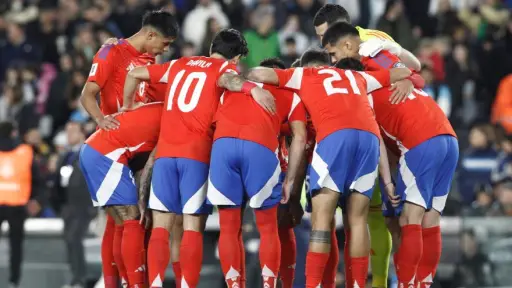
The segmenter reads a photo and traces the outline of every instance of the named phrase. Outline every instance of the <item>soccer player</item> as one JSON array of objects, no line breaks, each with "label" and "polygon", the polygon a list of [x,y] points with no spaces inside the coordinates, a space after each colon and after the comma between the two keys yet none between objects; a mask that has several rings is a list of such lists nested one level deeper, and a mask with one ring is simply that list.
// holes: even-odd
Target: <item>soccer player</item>
[{"label": "soccer player", "polygon": [[[122,205],[128,205],[126,219],[124,223],[123,240],[121,246],[121,250],[129,250],[134,257],[124,257],[125,267],[135,268],[127,270],[130,287],[140,287],[144,282],[144,234],[139,231],[141,227],[135,213],[129,213],[131,209],[137,209],[138,195],[133,174],[128,166],[129,161],[142,154],[150,152],[156,145],[160,128],[160,117],[163,105],[162,103],[150,103],[130,112],[122,112],[113,117],[123,125],[118,129],[108,131],[101,129],[90,136],[82,147],[79,158],[82,171],[85,177],[94,206],[104,207]],[[105,273],[105,288],[115,288],[118,284],[115,275]],[[106,229],[104,238],[113,243],[113,231]],[[103,259],[103,266],[110,266],[113,260]],[[102,257],[104,248],[102,245]]]},{"label": "soccer player", "polygon": [[[258,67],[249,71],[247,79],[275,85],[297,91],[309,113],[317,133],[317,143],[312,162],[310,194],[312,192],[312,231],[306,267],[307,287],[317,287],[321,283],[324,273],[324,269],[329,258],[332,225],[335,209],[342,201],[346,205],[350,229],[352,233],[350,241],[360,245],[350,245],[351,276],[355,287],[365,286],[368,269],[369,241],[366,229],[369,203],[378,169],[379,157],[379,131],[365,93],[387,86],[392,82],[408,77],[410,73],[409,69],[399,68],[368,73],[360,73],[328,67],[330,60],[328,54],[322,51],[316,51],[318,57],[313,66],[284,70]],[[385,153],[381,151],[380,161],[388,162]],[[390,180],[389,170],[387,175],[381,175]]]},{"label": "soccer player", "polygon": [[134,104],[133,92],[140,81],[148,81],[152,83],[167,83],[167,92],[162,119],[162,127],[156,151],[156,159],[152,173],[151,190],[148,207],[152,210],[153,228],[148,250],[148,264],[151,287],[160,287],[167,266],[169,254],[168,237],[176,215],[184,214],[184,232],[180,253],[181,276],[181,287],[194,287],[198,285],[203,253],[203,241],[202,234],[206,220],[212,209],[206,202],[206,192],[213,132],[212,126],[216,110],[222,93],[226,90],[244,92],[241,97],[248,97],[243,94],[251,95],[258,103],[274,114],[275,106],[273,97],[269,92],[246,81],[236,73],[236,65],[248,52],[246,41],[238,30],[228,29],[219,32],[211,43],[210,57],[185,57],[163,64],[136,68],[129,72],[125,82],[124,103],[126,109],[130,109]]},{"label": "soccer player", "polygon": [[[88,79],[82,91],[81,102],[84,107],[100,129],[109,130],[119,128],[119,123],[112,114],[118,112],[123,103],[123,86],[127,72],[135,67],[155,62],[153,57],[166,51],[169,44],[178,36],[178,26],[175,18],[172,14],[162,11],[153,11],[147,13],[143,18],[141,30],[127,39],[120,41],[116,44],[103,46],[94,57]],[[128,281],[126,269],[135,271],[139,267],[124,267],[123,258],[139,257],[127,246],[122,246],[128,249],[122,251],[121,246],[124,233],[123,221],[138,217],[139,212],[136,205],[120,204],[106,207],[108,213],[106,231],[102,244],[102,255],[103,263],[115,263],[117,267],[112,267],[108,264],[103,266],[103,272],[106,278],[116,277],[117,269],[123,281]],[[144,98],[154,99],[158,94],[163,93],[159,90],[165,85],[155,85],[147,86],[146,83],[141,83],[137,92],[137,100],[146,102]],[[96,95],[100,93],[100,108],[96,100]],[[109,242],[111,231],[115,236],[113,242]],[[139,239],[140,237],[126,236],[131,239]],[[142,229],[138,229],[140,233],[144,233]],[[126,260],[133,263],[137,261]],[[132,229],[130,233],[135,233]]]},{"label": "soccer player", "polygon": [[[432,283],[441,254],[441,245],[440,218],[446,202],[454,172],[457,165],[459,152],[456,135],[444,113],[430,95],[416,88],[402,105],[393,105],[387,100],[390,93],[389,89],[381,89],[372,93],[371,97],[377,120],[387,137],[395,140],[401,151],[396,191],[401,200],[395,209],[389,205],[397,199],[391,195],[387,205],[387,212],[393,211],[398,218],[401,228],[401,242],[395,257],[395,264],[400,287],[430,287]],[[362,69],[349,63],[355,61],[340,61],[338,67],[345,67],[353,69]],[[390,68],[396,63],[390,62]]]},{"label": "soccer player", "polygon": [[[365,56],[373,56],[379,52],[378,48],[387,50],[399,57],[406,66],[415,71],[421,71],[421,63],[412,53],[402,48],[386,33],[378,30],[367,29],[357,26],[356,28],[363,42],[370,42],[368,46],[369,50]],[[330,25],[336,22],[340,22],[351,23],[351,20],[346,9],[339,5],[333,4],[326,4],[321,8],[319,9],[314,17],[313,21],[316,33],[321,42],[322,41],[323,36]]]},{"label": "soccer player", "polygon": [[[241,206],[246,193],[249,206],[255,209],[256,224],[260,234],[260,263],[264,287],[275,287],[280,264],[280,244],[278,230],[277,212],[279,203],[287,204],[294,186],[300,186],[296,179],[304,153],[306,141],[306,115],[305,108],[296,94],[288,90],[280,89],[272,85],[261,85],[275,97],[276,105],[276,114],[270,115],[251,99],[243,96],[242,92],[225,92],[222,103],[217,112],[215,123],[216,127],[211,157],[209,183],[207,198],[211,204],[219,206],[220,222],[219,255],[228,287],[241,286],[240,280],[241,260],[239,245],[232,245],[239,240],[238,233],[241,227]],[[287,174],[281,186],[278,182],[281,170],[279,160],[277,156],[278,140],[281,124],[287,120],[289,124],[292,136]],[[300,206],[300,195],[294,195],[295,202],[288,205]],[[261,63],[271,67],[277,66],[271,61]]]},{"label": "soccer player", "polygon": [[[389,263],[389,259],[391,251],[391,237],[386,228],[385,222],[379,209],[382,205],[381,198],[381,191],[376,189],[372,199],[369,217],[369,229],[372,240],[371,245],[372,257],[371,255],[372,277],[372,287],[376,287],[383,288],[387,287],[387,282]],[[369,46],[377,46],[373,43],[369,43],[379,39],[386,40],[387,49],[394,50],[397,55],[402,58],[409,68],[416,71],[420,70],[421,64],[417,58],[411,53],[405,49],[403,49],[388,35],[385,32],[357,27],[360,37]],[[351,19],[346,9],[339,5],[333,4],[326,4],[318,10],[313,20],[316,33],[321,42],[325,32],[330,25],[337,22],[351,23]],[[345,254],[345,274],[348,275],[349,264],[347,254]],[[396,98],[397,94],[392,94],[392,101],[397,102]],[[345,229],[346,239],[350,238],[349,231]],[[346,241],[344,251],[350,250]],[[400,85],[399,81],[396,85]]]}]

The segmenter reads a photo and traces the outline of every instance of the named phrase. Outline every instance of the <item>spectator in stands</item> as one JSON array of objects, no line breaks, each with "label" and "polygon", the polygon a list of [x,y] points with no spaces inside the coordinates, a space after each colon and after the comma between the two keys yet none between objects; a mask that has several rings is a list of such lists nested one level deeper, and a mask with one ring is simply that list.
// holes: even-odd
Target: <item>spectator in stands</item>
[{"label": "spectator in stands", "polygon": [[267,58],[278,57],[280,54],[280,49],[278,35],[274,28],[274,15],[272,11],[268,9],[258,9],[251,14],[251,21],[254,28],[244,32],[244,36],[247,42],[247,45],[250,52],[243,60],[244,64],[249,68],[257,66],[263,60]]},{"label": "spectator in stands", "polygon": [[[217,20],[213,17],[209,18],[206,24],[206,28],[205,30],[206,32],[200,48],[200,55],[205,56],[210,56],[210,48],[212,41],[214,37],[222,28]],[[185,44],[191,43],[193,48],[193,43],[189,42]]]},{"label": "spectator in stands", "polygon": [[461,287],[471,288],[490,287],[493,285],[492,265],[487,256],[481,250],[477,239],[473,230],[467,230],[462,233],[460,240],[460,244],[462,256],[456,265],[456,269],[452,278],[452,287],[456,288]]},{"label": "spectator in stands", "polygon": [[9,225],[10,265],[9,287],[14,288],[18,287],[21,277],[21,270],[24,233],[24,223],[27,215],[34,216],[38,214],[44,201],[44,191],[42,191],[43,184],[40,175],[40,170],[35,160],[33,150],[31,146],[26,144],[22,144],[15,138],[17,134],[12,122],[0,122],[0,129],[0,175],[0,226],[6,220]]},{"label": "spectator in stands", "polygon": [[207,32],[205,28],[209,18],[215,18],[220,26],[220,27],[224,28],[228,27],[230,23],[229,20],[222,10],[220,5],[216,1],[212,0],[198,0],[196,7],[187,14],[183,23],[183,32],[182,34],[185,40],[192,42],[196,48],[200,47],[204,39]]},{"label": "spectator in stands", "polygon": [[[303,53],[308,47],[310,43],[308,38],[300,29],[300,21],[298,16],[294,14],[288,15],[287,21],[284,26],[280,29],[279,34],[279,38],[281,49],[280,54],[290,58],[290,49],[289,44],[293,42],[289,38],[293,39],[295,54],[302,55]],[[295,59],[300,57],[295,56],[295,58],[288,64],[291,64]],[[286,66],[289,67],[289,65]]]},{"label": "spectator in stands", "polygon": [[465,216],[475,217],[479,217],[492,216],[493,205],[495,204],[492,187],[489,185],[478,185],[475,190],[475,201],[468,207],[463,211]]},{"label": "spectator in stands", "polygon": [[489,184],[491,179],[491,172],[496,164],[497,151],[492,146],[492,144],[489,140],[489,136],[484,125],[477,125],[471,129],[469,136],[469,142],[470,146],[463,154],[460,160],[459,167],[459,173],[457,179],[462,202],[467,205],[470,205],[475,199],[474,191],[477,185],[485,184]]},{"label": "spectator in stands", "polygon": [[506,134],[500,141],[499,145],[501,150],[496,162],[495,166],[492,171],[491,180],[494,185],[498,185],[504,182],[512,179],[512,134]]},{"label": "spectator in stands", "polygon": [[13,22],[7,23],[7,42],[0,46],[0,81],[4,80],[4,74],[7,68],[13,63],[18,61],[33,62],[40,62],[42,55],[41,50],[31,39],[27,39],[24,29],[22,26]]},{"label": "spectator in stands", "polygon": [[505,128],[508,133],[512,133],[512,74],[510,74],[502,79],[499,85],[495,100],[493,104],[491,120],[494,124],[498,124]]},{"label": "spectator in stands", "polygon": [[68,262],[70,266],[72,277],[70,284],[62,287],[71,288],[85,288],[86,266],[83,241],[88,232],[89,223],[95,215],[96,209],[90,203],[90,196],[88,192],[84,177],[79,168],[78,154],[81,146],[85,140],[85,134],[82,125],[76,122],[70,122],[66,125],[67,147],[67,151],[61,156],[57,170],[57,188],[62,204],[61,215],[64,220],[64,239],[67,246]]},{"label": "spectator in stands", "polygon": [[388,0],[386,4],[384,15],[382,15],[377,24],[377,29],[387,33],[389,35],[398,43],[400,43],[401,46],[410,51],[414,51],[417,45],[417,39],[414,39],[411,26],[409,21],[403,12],[404,12],[403,5],[401,0]]}]

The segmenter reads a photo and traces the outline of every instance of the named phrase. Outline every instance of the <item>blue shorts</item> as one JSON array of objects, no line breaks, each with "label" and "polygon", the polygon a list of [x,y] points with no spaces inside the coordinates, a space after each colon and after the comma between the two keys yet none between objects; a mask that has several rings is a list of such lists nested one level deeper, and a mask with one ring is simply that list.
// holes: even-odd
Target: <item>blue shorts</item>
[{"label": "blue shorts", "polygon": [[[310,188],[309,192],[313,198],[315,194],[319,189],[326,188],[344,194],[341,196],[346,196],[355,191],[364,195],[371,199],[375,182],[377,175],[380,150],[378,137],[371,133],[366,131],[351,129],[343,129],[330,134],[317,144],[313,156],[310,174]],[[342,201],[345,197],[340,197],[339,205],[343,206]]]},{"label": "blue shorts", "polygon": [[393,209],[390,204],[388,199],[384,196],[386,205],[382,207],[384,216],[398,216],[402,210],[404,201],[416,204],[428,210],[433,209],[441,213],[444,209],[455,170],[457,166],[459,153],[458,142],[455,137],[448,135],[441,135],[430,139],[422,143],[403,154],[399,161],[399,172],[397,177],[395,194],[400,195],[403,202],[399,207]]},{"label": "blue shorts", "polygon": [[137,205],[138,200],[138,196],[134,178],[132,172],[129,167],[118,162],[114,161],[97,151],[87,144],[84,144],[81,148],[79,156],[80,166],[87,184],[91,197],[94,206],[98,207],[113,205]]},{"label": "blue shorts", "polygon": [[210,214],[213,207],[206,204],[206,197],[208,173],[209,168],[207,163],[185,158],[160,158],[155,161],[153,169],[151,188],[148,207],[153,210],[175,213],[176,214]]},{"label": "blue shorts", "polygon": [[269,208],[279,203],[281,198],[281,190],[279,184],[279,177],[281,170],[277,154],[264,146],[253,142],[234,138],[220,138],[215,141],[212,148],[209,181],[207,197],[210,204],[214,205],[241,206],[245,195],[251,208]]}]

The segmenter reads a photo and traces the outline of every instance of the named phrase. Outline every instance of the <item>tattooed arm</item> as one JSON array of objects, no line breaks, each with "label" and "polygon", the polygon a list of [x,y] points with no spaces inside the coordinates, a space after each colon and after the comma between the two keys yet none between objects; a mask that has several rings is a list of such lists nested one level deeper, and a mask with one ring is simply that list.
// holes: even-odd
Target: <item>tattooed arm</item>
[{"label": "tattooed arm", "polygon": [[226,72],[221,75],[218,80],[217,83],[218,86],[234,92],[243,92],[246,94],[250,94],[257,103],[264,109],[271,114],[275,114],[276,108],[274,97],[270,92],[262,88],[251,82],[247,81],[241,76],[230,72]]},{"label": "tattooed arm", "polygon": [[151,184],[152,172],[155,159],[156,147],[150,154],[142,173],[140,178],[140,182],[138,194],[139,198],[139,209],[141,214],[141,218],[140,220],[141,224],[145,223],[147,229],[150,222],[150,217],[148,213],[146,213],[149,196]]}]

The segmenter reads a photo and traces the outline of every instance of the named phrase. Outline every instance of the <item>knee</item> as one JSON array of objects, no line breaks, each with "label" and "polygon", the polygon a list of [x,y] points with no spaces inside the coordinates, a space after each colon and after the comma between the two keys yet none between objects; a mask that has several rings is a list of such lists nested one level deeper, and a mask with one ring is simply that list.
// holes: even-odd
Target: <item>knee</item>
[{"label": "knee", "polygon": [[405,203],[404,208],[400,216],[399,223],[400,221],[400,226],[409,225],[421,225],[423,218],[425,214],[425,209],[422,207],[415,204],[409,203]]}]

